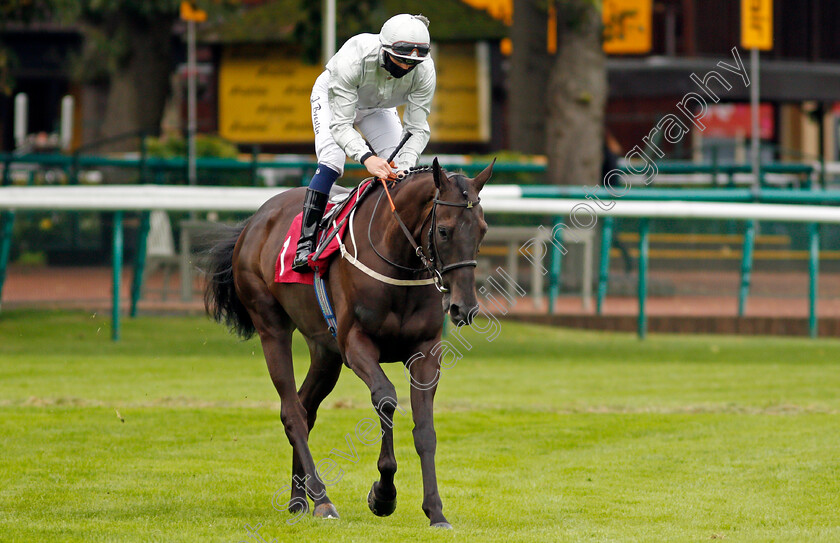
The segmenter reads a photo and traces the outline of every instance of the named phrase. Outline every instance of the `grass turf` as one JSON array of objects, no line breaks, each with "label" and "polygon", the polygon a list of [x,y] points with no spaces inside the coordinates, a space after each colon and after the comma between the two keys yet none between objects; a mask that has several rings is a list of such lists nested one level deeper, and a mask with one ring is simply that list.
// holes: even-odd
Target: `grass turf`
[{"label": "grass turf", "polygon": [[[443,373],[437,400],[438,476],[445,513],[456,529],[448,533],[429,529],[421,509],[422,487],[408,413],[395,416],[398,506],[391,518],[374,518],[363,501],[376,473],[377,445],[362,445],[354,435],[355,423],[372,415],[367,388],[348,369],[324,404],[310,442],[314,457],[335,459],[344,476],[328,490],[341,515],[339,521],[318,521],[308,516],[291,525],[289,515],[272,509],[271,495],[289,484],[291,452],[280,424],[278,402],[256,341],[240,342],[204,318],[148,317],[124,322],[122,342],[109,341],[107,320],[101,315],[20,311],[0,315],[0,541],[251,541],[244,527],[261,525],[259,532],[266,541],[691,541],[723,538],[734,541],[840,541],[840,395],[840,341],[790,339],[654,336],[642,343],[629,335],[547,329],[503,322],[500,336],[491,343],[474,333],[465,334],[472,347],[463,359]],[[386,367],[407,410],[409,387],[399,365]],[[305,372],[305,346],[295,343],[299,382]],[[348,435],[360,458],[355,463],[332,452],[348,450]]]}]

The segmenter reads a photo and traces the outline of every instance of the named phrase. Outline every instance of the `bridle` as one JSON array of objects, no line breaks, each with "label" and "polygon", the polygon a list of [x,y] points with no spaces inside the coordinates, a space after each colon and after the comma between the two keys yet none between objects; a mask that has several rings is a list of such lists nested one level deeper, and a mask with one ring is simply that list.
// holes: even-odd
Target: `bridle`
[{"label": "bridle", "polygon": [[[371,216],[368,231],[368,237],[370,244],[377,256],[389,264],[400,269],[414,273],[425,272],[430,273],[434,280],[434,284],[439,292],[444,293],[449,291],[443,284],[443,275],[451,271],[464,267],[476,267],[477,260],[465,260],[447,265],[443,263],[438,250],[436,210],[438,205],[445,206],[472,209],[480,203],[480,197],[473,201],[468,200],[464,202],[451,202],[440,199],[440,190],[436,189],[432,207],[422,222],[421,227],[430,221],[427,252],[423,250],[422,246],[418,244],[392,204],[392,213],[415,252],[423,267],[418,268],[412,268],[393,262],[378,251],[371,238],[371,226],[383,194],[387,194],[387,186],[383,181],[384,190],[377,201]],[[464,196],[468,198],[466,191],[463,191]]]},{"label": "bridle", "polygon": [[[477,262],[475,259],[471,260],[465,260],[446,265],[442,261],[437,249],[436,208],[439,205],[472,209],[480,203],[480,197],[473,201],[468,200],[465,202],[451,202],[438,199],[441,192],[437,189],[435,195],[432,208],[430,213],[431,221],[428,238],[429,252],[433,259],[434,272],[439,280],[436,284],[439,291],[444,292],[448,291],[442,285],[442,275],[450,271],[464,267],[477,267]],[[467,197],[466,191],[463,191],[464,196]]]}]

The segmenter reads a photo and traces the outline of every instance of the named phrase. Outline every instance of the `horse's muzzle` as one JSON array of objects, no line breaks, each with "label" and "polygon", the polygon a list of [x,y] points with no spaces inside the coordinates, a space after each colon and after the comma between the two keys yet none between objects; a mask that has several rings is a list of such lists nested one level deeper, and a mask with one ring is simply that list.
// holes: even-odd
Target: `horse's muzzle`
[{"label": "horse's muzzle", "polygon": [[462,323],[469,325],[472,323],[473,319],[477,312],[478,305],[470,306],[464,306],[456,304],[451,304],[449,307],[449,314],[453,322],[456,326]]}]

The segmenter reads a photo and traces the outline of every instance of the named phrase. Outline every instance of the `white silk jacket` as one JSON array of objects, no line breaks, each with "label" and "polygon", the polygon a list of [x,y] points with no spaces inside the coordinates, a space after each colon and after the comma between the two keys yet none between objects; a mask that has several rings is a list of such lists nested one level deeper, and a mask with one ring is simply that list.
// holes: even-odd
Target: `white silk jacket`
[{"label": "white silk jacket", "polygon": [[395,159],[396,167],[401,170],[416,166],[420,155],[430,139],[430,130],[427,119],[430,112],[436,83],[436,75],[433,61],[430,56],[402,78],[394,78],[382,66],[383,53],[378,34],[360,34],[348,40],[328,62],[326,68],[330,74],[328,96],[332,117],[330,128],[332,137],[347,155],[357,161],[370,151],[361,135],[353,127],[357,110],[376,108],[389,108],[406,104],[403,116],[403,130],[412,134]]}]

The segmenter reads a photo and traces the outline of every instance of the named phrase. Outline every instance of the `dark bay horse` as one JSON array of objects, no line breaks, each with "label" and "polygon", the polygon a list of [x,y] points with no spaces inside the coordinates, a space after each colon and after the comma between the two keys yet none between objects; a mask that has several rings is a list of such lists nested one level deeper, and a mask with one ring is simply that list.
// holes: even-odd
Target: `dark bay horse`
[{"label": "dark bay horse", "polygon": [[[313,516],[334,519],[339,515],[327,495],[325,484],[319,476],[308,445],[308,436],[315,422],[318,407],[335,386],[343,363],[362,379],[370,390],[372,403],[381,421],[381,450],[377,466],[381,476],[368,495],[368,506],[378,516],[389,516],[397,506],[394,479],[397,466],[393,448],[393,419],[396,406],[396,390],[379,365],[384,362],[404,362],[412,382],[410,400],[414,424],[413,437],[421,465],[424,494],[422,506],[432,526],[451,528],[442,511],[435,470],[436,436],[433,423],[433,404],[440,364],[439,346],[445,312],[456,323],[470,323],[478,308],[475,287],[475,257],[487,227],[477,195],[491,176],[493,163],[473,179],[441,170],[436,159],[432,167],[413,171],[389,191],[395,208],[406,228],[400,226],[379,183],[358,206],[344,241],[357,260],[337,256],[330,262],[326,275],[327,292],[332,300],[338,325],[336,338],[330,333],[310,285],[275,283],[275,264],[291,222],[302,206],[304,189],[291,189],[268,200],[252,217],[211,249],[205,303],[209,313],[244,337],[259,334],[270,376],[281,399],[281,418],[293,451],[293,482],[288,511],[300,514],[308,509],[307,495],[314,503]],[[311,365],[299,390],[295,387],[291,346],[293,330],[300,330],[310,349]],[[406,286],[405,281],[418,281],[426,284]],[[437,285],[428,279],[437,276]]]}]

